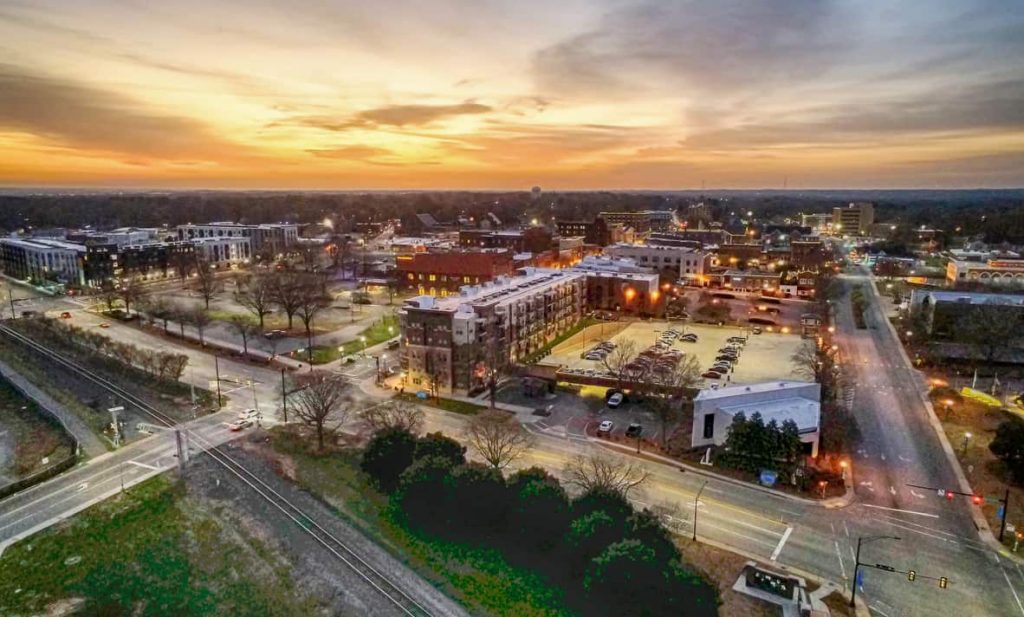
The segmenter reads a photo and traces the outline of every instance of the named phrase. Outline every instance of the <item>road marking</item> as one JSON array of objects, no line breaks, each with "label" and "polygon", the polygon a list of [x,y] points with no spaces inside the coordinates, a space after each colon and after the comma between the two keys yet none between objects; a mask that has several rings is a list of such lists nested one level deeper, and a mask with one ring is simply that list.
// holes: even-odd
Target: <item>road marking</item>
[{"label": "road marking", "polygon": [[84,482],[79,485],[78,490],[80,492],[84,491],[88,488],[89,484],[88,482]]},{"label": "road marking", "polygon": [[850,532],[845,519],[844,518],[843,523],[844,531],[847,537],[849,538],[850,536]]},{"label": "road marking", "polygon": [[859,504],[865,507],[874,508],[883,510],[899,512],[907,514],[917,515],[922,516],[933,518],[939,518],[939,516],[935,514],[895,508],[881,506],[869,504]]},{"label": "road marking", "polygon": [[128,460],[127,463],[143,468],[155,471],[160,471],[162,468],[143,463],[133,460]]},{"label": "road marking", "polygon": [[868,608],[872,611],[873,611],[877,613],[883,617],[889,617],[889,615],[875,605],[870,605]]},{"label": "road marking", "polygon": [[892,486],[891,485],[889,490],[891,494],[895,496],[896,495],[896,491],[895,487]]},{"label": "road marking", "polygon": [[910,462],[913,460],[910,458],[904,457],[901,455],[898,456],[898,457],[901,461],[906,462]]},{"label": "road marking", "polygon": [[1004,569],[1001,567],[999,568],[1003,575],[1009,587],[1019,609],[1024,616],[1024,605],[1022,605],[1021,601],[1016,591],[1011,583],[1009,578]]},{"label": "road marking", "polygon": [[886,456],[884,453],[880,455],[882,461],[886,461]]},{"label": "road marking", "polygon": [[911,489],[910,491],[913,496],[920,499],[924,499],[927,497],[924,495],[916,492],[915,490]]},{"label": "road marking", "polygon": [[839,546],[838,541],[834,541],[835,549],[840,566],[842,576],[845,581],[847,576],[844,564]]},{"label": "road marking", "polygon": [[784,533],[781,538],[778,544],[771,555],[770,560],[775,561],[782,550],[785,543],[788,539],[793,530],[793,526],[789,526]]}]

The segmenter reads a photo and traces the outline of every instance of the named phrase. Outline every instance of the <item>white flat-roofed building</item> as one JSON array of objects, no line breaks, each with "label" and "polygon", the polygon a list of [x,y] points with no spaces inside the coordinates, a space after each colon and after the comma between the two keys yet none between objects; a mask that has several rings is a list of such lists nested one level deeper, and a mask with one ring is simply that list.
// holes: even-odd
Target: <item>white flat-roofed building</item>
[{"label": "white flat-roofed building", "polygon": [[628,244],[620,243],[604,249],[607,255],[618,258],[628,258],[634,260],[639,266],[652,268],[665,272],[670,272],[677,278],[692,281],[699,281],[705,273],[711,262],[711,254],[691,247],[683,246],[671,246],[640,244]]},{"label": "white flat-roofed building", "polygon": [[6,275],[23,280],[42,281],[47,280],[76,285],[84,285],[83,258],[86,252],[86,246],[69,242],[47,238],[29,238],[8,237],[0,239],[0,262]]},{"label": "white flat-roofed building", "polygon": [[1024,259],[1001,259],[997,258],[984,261],[974,261],[951,259],[947,262],[946,281],[951,285],[956,283],[969,282],[987,284],[998,284],[1013,283],[1024,284]]},{"label": "white flat-roofed building", "polygon": [[809,382],[774,381],[702,390],[694,400],[693,424],[691,441],[693,447],[720,446],[726,442],[729,428],[737,414],[742,413],[749,419],[754,413],[759,413],[766,424],[773,420],[779,425],[790,419],[796,424],[802,442],[810,455],[817,457],[820,434],[820,384]]},{"label": "white flat-roofed building", "polygon": [[230,237],[197,238],[192,241],[199,256],[210,265],[217,267],[228,267],[248,263],[252,257],[252,247],[250,238],[238,236]]}]

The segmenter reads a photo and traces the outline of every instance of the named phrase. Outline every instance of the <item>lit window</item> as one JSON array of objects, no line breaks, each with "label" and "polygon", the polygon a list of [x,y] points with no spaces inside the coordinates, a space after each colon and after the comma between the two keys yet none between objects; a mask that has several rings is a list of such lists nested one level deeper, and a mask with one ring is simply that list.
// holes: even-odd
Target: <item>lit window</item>
[{"label": "lit window", "polygon": [[429,277],[429,281],[433,282],[436,281],[436,275],[432,274],[430,274]]}]

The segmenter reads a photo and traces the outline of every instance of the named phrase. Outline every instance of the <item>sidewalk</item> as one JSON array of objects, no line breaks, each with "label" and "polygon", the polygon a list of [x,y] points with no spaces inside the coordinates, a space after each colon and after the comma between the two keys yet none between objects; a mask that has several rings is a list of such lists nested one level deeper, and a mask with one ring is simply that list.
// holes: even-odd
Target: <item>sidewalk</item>
[{"label": "sidewalk", "polygon": [[[949,441],[928,396],[928,386],[914,366],[893,324],[886,317],[885,324],[891,334],[897,342],[900,355],[906,367],[918,375],[919,386],[916,391],[926,409],[928,420],[938,437],[941,447],[955,474],[961,490],[966,493],[974,493]],[[1024,559],[1011,552],[996,539],[986,519],[978,507],[971,505],[970,509],[971,517],[981,539],[999,554],[1018,563],[1024,563]],[[883,305],[875,287],[875,278],[869,270],[865,270],[869,283],[870,294],[882,309]]]},{"label": "sidewalk", "polygon": [[22,393],[57,418],[68,432],[76,438],[86,456],[91,458],[99,456],[108,452],[107,448],[97,435],[76,415],[39,388],[30,382],[4,362],[0,361],[0,374],[9,381]]},{"label": "sidewalk", "polygon": [[[667,465],[723,482],[773,495],[806,505],[834,509],[847,507],[854,501],[855,495],[852,484],[848,478],[846,485],[846,490],[843,496],[820,500],[810,499],[801,497],[713,472],[703,467],[696,467],[690,464],[662,455],[645,451],[638,455],[634,447],[580,435],[573,437],[619,453],[656,462]],[[526,425],[528,429],[553,437],[565,438],[565,435],[560,435],[544,429],[539,429]]]}]

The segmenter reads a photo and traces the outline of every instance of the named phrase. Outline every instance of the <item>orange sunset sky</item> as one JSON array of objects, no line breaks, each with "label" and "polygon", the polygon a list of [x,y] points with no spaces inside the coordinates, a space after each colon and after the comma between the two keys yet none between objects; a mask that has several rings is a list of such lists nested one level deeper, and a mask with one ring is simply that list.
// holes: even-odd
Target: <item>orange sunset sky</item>
[{"label": "orange sunset sky", "polygon": [[819,0],[617,1],[415,1],[409,0],[273,2],[268,1],[0,0],[0,185],[255,188],[560,188],[744,188],[906,187],[1024,186],[1024,12],[1010,0],[872,2]]}]

